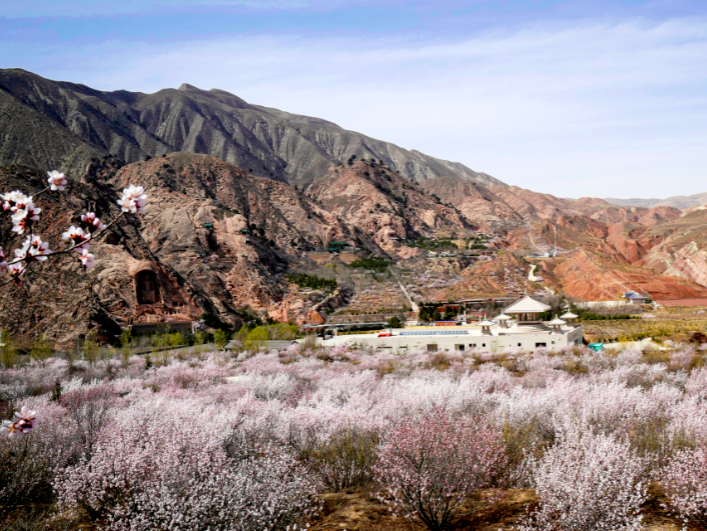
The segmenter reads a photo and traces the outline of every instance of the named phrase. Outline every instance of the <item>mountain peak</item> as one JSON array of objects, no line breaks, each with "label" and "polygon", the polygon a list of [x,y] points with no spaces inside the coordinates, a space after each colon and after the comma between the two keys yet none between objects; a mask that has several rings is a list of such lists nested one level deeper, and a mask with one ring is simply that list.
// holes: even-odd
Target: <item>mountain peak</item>
[{"label": "mountain peak", "polygon": [[202,90],[197,87],[194,86],[186,83],[182,83],[178,89],[178,90],[182,92],[203,92]]}]

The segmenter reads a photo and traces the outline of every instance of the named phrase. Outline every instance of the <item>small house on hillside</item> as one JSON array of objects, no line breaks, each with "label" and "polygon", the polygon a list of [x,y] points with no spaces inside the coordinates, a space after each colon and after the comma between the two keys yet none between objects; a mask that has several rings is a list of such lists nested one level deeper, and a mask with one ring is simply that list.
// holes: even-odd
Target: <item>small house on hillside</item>
[{"label": "small house on hillside", "polygon": [[622,294],[622,299],[627,300],[631,304],[637,304],[635,305],[645,304],[648,298],[647,296],[638,293],[634,291],[630,291]]}]

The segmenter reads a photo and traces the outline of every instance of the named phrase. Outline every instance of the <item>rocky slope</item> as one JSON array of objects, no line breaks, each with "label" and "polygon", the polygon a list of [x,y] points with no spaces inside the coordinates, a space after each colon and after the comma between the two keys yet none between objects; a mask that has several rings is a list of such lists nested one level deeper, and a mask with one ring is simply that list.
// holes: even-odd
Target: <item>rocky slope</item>
[{"label": "rocky slope", "polygon": [[[409,290],[423,299],[499,296],[529,292],[555,292],[582,299],[615,299],[620,291],[645,291],[657,299],[707,297],[707,209],[697,206],[684,211],[670,206],[617,206],[595,198],[568,200],[507,185],[458,165],[347,131],[329,122],[253,105],[220,90],[203,91],[188,85],[148,95],[122,91],[102,92],[70,83],[50,81],[20,70],[0,70],[0,163],[25,162],[47,169],[66,168],[75,178],[65,195],[53,194],[38,200],[45,213],[42,223],[55,247],[76,210],[97,209],[100,215],[115,215],[115,192],[129,183],[145,185],[150,195],[150,211],[143,217],[129,216],[96,246],[96,268],[84,274],[69,257],[64,271],[41,265],[24,288],[5,288],[0,295],[0,317],[14,330],[30,335],[43,330],[64,343],[96,327],[108,338],[125,325],[195,318],[206,310],[238,325],[242,309],[256,310],[282,321],[321,322],[327,314],[351,303],[353,313],[365,312],[361,301],[374,301],[383,281],[397,289],[394,279],[347,267],[357,255],[331,257],[320,249],[332,241],[344,241],[361,250],[359,257],[373,254],[397,261]],[[445,236],[462,246],[475,244],[478,228],[485,230],[486,257],[461,256],[429,259],[423,244]],[[0,190],[37,188],[44,177],[41,169],[16,165],[0,170]],[[285,280],[291,272],[316,272],[341,281],[337,293],[296,287]],[[558,257],[536,263],[541,281],[528,282],[527,254],[553,251],[557,240]],[[6,250],[16,245],[6,214],[0,224],[0,243]]]},{"label": "rocky slope", "polygon": [[0,137],[7,148],[0,150],[0,164],[19,163],[60,169],[81,175],[79,170],[96,154],[111,154],[128,163],[173,152],[209,154],[265,177],[293,184],[307,185],[316,181],[334,163],[342,164],[352,156],[381,160],[393,170],[412,180],[419,181],[448,176],[485,184],[503,184],[491,176],[473,171],[460,164],[442,160],[344,129],[326,120],[297,115],[248,103],[234,95],[217,89],[207,91],[185,84],[177,89],[165,89],[153,94],[134,93],[123,91],[103,92],[73,83],[52,81],[19,69],[0,70]]},{"label": "rocky slope", "polygon": [[435,236],[438,230],[450,234],[475,228],[453,207],[442,204],[434,197],[424,192],[424,188],[382,165],[370,160],[332,168],[317,184],[307,190],[308,196],[351,227],[355,227],[365,234],[381,249],[391,256],[397,258],[408,258],[422,254],[420,250],[400,245],[400,240]]}]

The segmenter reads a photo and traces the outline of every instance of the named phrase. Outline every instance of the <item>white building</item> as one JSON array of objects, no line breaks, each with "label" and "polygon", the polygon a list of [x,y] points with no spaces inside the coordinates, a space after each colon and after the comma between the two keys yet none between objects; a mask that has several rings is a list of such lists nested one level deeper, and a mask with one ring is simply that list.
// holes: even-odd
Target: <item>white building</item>
[{"label": "white building", "polygon": [[[424,350],[433,351],[462,351],[478,349],[496,353],[510,347],[530,352],[540,347],[557,350],[563,347],[583,344],[582,326],[573,322],[576,317],[572,314],[565,314],[562,319],[556,318],[546,323],[539,320],[538,314],[551,309],[546,305],[527,296],[505,309],[503,313],[490,321],[484,321],[475,325],[414,327],[399,329],[390,329],[378,334],[357,334],[336,336],[320,342],[326,346],[345,345],[387,349],[400,353]],[[511,320],[511,316],[515,316],[515,320]]]}]

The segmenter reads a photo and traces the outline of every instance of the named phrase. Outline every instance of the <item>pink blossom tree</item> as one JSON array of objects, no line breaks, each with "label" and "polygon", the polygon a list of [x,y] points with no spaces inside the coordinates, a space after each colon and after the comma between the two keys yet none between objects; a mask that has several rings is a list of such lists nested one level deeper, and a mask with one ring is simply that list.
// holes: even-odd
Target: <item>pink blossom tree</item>
[{"label": "pink blossom tree", "polygon": [[530,514],[519,527],[519,531],[637,531],[643,528],[640,510],[647,497],[647,487],[643,480],[646,463],[625,443],[613,437],[572,428],[560,431],[557,443],[540,458],[530,459],[532,481],[541,500],[538,508]]},{"label": "pink blossom tree", "polygon": [[703,445],[697,448],[678,452],[661,472],[661,476],[669,501],[670,506],[675,510],[686,523],[695,523],[703,528],[707,528],[707,446]]},{"label": "pink blossom tree", "polygon": [[465,418],[454,418],[442,409],[434,409],[419,419],[408,418],[389,433],[379,452],[379,461],[375,468],[375,478],[382,484],[384,491],[380,496],[390,503],[394,511],[433,531],[448,529],[463,504],[473,492],[488,485],[497,471],[506,463],[506,457],[498,430],[483,419]]}]

